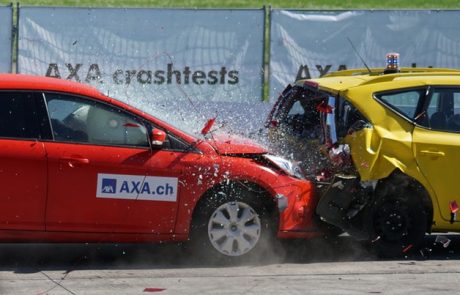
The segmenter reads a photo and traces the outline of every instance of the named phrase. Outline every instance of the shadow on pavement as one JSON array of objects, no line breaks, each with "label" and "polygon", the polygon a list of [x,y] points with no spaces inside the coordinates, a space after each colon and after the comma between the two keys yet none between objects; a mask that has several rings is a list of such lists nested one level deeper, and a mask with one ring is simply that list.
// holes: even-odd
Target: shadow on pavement
[{"label": "shadow on pavement", "polygon": [[[159,244],[155,245],[145,244],[0,244],[0,270],[21,273],[33,273],[45,270],[64,270],[68,272],[81,269],[147,269],[188,268],[228,266],[228,263],[217,263],[213,261],[204,261],[184,252],[181,245],[175,244]],[[332,240],[316,239],[284,242],[282,248],[274,252],[249,259],[244,259],[230,265],[263,265],[283,263],[299,263],[303,264],[327,262],[354,261],[375,261],[380,260],[369,248],[347,236],[341,236]],[[450,244],[445,248],[440,242],[435,242],[436,236],[432,235],[427,237],[422,251],[411,251],[398,260],[422,260],[426,259],[441,260],[460,260],[460,235],[443,235],[450,240]]]}]

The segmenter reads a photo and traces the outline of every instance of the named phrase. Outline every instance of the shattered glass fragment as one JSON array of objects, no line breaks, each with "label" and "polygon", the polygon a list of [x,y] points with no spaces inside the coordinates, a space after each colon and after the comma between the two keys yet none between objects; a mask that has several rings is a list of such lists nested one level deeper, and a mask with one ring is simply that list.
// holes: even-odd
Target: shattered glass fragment
[{"label": "shattered glass fragment", "polygon": [[379,239],[380,241],[380,238],[382,237],[378,236],[370,242],[374,243],[377,242]]}]

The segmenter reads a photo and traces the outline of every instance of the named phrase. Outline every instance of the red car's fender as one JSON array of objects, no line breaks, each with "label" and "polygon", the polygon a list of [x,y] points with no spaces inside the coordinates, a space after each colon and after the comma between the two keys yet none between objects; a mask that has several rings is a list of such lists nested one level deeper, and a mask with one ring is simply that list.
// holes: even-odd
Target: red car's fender
[{"label": "red car's fender", "polygon": [[[196,185],[196,178],[192,178],[191,182],[186,184],[188,192],[181,195],[187,200],[181,200],[182,205],[178,210],[178,215],[175,234],[184,234],[188,233],[192,219],[193,213],[200,198],[204,197],[208,191],[219,185],[225,185],[230,182],[248,182],[256,185],[265,190],[272,199],[276,206],[280,203],[279,199],[283,199],[283,208],[278,208],[279,212],[279,227],[278,236],[287,238],[290,237],[308,237],[317,231],[316,227],[312,222],[313,209],[316,203],[313,192],[313,187],[310,182],[293,178],[271,168],[265,166],[249,158],[216,155],[214,165],[218,165],[218,170],[212,171],[201,171],[203,181],[198,185]],[[190,165],[191,169],[188,173],[193,174],[200,170],[200,166],[199,159],[195,159],[195,165]],[[218,173],[213,175],[212,181],[208,181],[207,175],[211,172]]]}]

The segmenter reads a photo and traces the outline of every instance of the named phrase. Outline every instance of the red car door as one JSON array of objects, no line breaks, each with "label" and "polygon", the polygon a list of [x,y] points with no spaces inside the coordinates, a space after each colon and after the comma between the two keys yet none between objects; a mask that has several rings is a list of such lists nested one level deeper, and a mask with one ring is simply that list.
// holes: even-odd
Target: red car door
[{"label": "red car door", "polygon": [[46,142],[45,146],[48,157],[48,200],[46,218],[46,227],[48,231],[104,232],[115,233],[172,233],[174,228],[179,197],[179,177],[182,169],[175,165],[176,153],[160,150],[154,151],[149,147],[147,129],[141,119],[123,111],[95,101],[65,95],[47,94],[48,110],[53,131],[54,141]]},{"label": "red car door", "polygon": [[0,229],[29,230],[44,230],[44,220],[46,197],[46,156],[43,144],[37,140],[40,138],[38,111],[40,105],[34,94],[23,92],[1,91],[0,96],[0,185],[1,189],[0,196]]}]

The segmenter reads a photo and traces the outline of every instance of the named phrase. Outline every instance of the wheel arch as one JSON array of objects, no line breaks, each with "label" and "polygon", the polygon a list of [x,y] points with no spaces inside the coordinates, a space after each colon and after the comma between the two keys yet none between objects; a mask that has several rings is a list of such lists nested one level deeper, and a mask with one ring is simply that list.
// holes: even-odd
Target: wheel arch
[{"label": "wheel arch", "polygon": [[200,209],[208,202],[210,198],[216,197],[221,192],[229,192],[233,191],[236,192],[236,195],[242,196],[245,191],[249,191],[254,194],[258,202],[262,205],[264,210],[270,215],[278,218],[277,214],[276,205],[275,199],[271,195],[269,191],[262,186],[254,182],[248,180],[238,179],[232,180],[226,180],[220,183],[215,185],[202,194],[202,195],[196,203],[192,215],[192,224],[196,217],[200,214]]},{"label": "wheel arch", "polygon": [[[385,178],[378,181],[375,191],[382,189],[390,183],[400,183],[405,186],[413,192],[422,202],[422,204],[427,216],[427,227],[426,232],[430,233],[433,222],[434,212],[434,204],[428,189],[419,181],[415,178],[405,173],[399,169],[395,169],[390,175]],[[378,194],[374,194],[374,200],[375,202]]]},{"label": "wheel arch", "polygon": [[[189,239],[185,247],[195,254],[204,259],[216,259],[222,261],[227,261],[231,255],[235,259],[249,256],[258,255],[272,249],[276,235],[278,218],[272,218],[277,215],[276,204],[274,199],[269,192],[259,185],[253,182],[242,180],[229,180],[218,184],[208,189],[197,202],[193,210],[190,221],[189,230]],[[242,228],[247,229],[253,225],[246,226],[246,222],[253,222],[253,218],[243,221],[244,225],[238,221],[236,224],[229,226],[237,228],[235,230],[228,228],[229,224],[225,223],[227,227],[220,223],[223,218],[216,218],[216,210],[220,210],[224,207],[225,212],[219,211],[221,216],[225,216],[229,220],[229,203],[232,208],[235,203],[239,203],[237,207],[243,206],[250,209],[257,220],[258,227],[256,231],[251,230],[247,232]],[[227,241],[231,241],[232,248],[229,253]],[[212,227],[210,220],[220,219],[218,222],[212,222]],[[257,247],[259,251],[253,251]],[[221,193],[220,199],[212,199],[218,198]],[[248,190],[252,194],[247,194]],[[222,231],[226,232],[222,236]],[[254,233],[248,235],[251,231]],[[242,240],[246,241],[241,244]],[[217,233],[217,237],[213,235]]]}]

